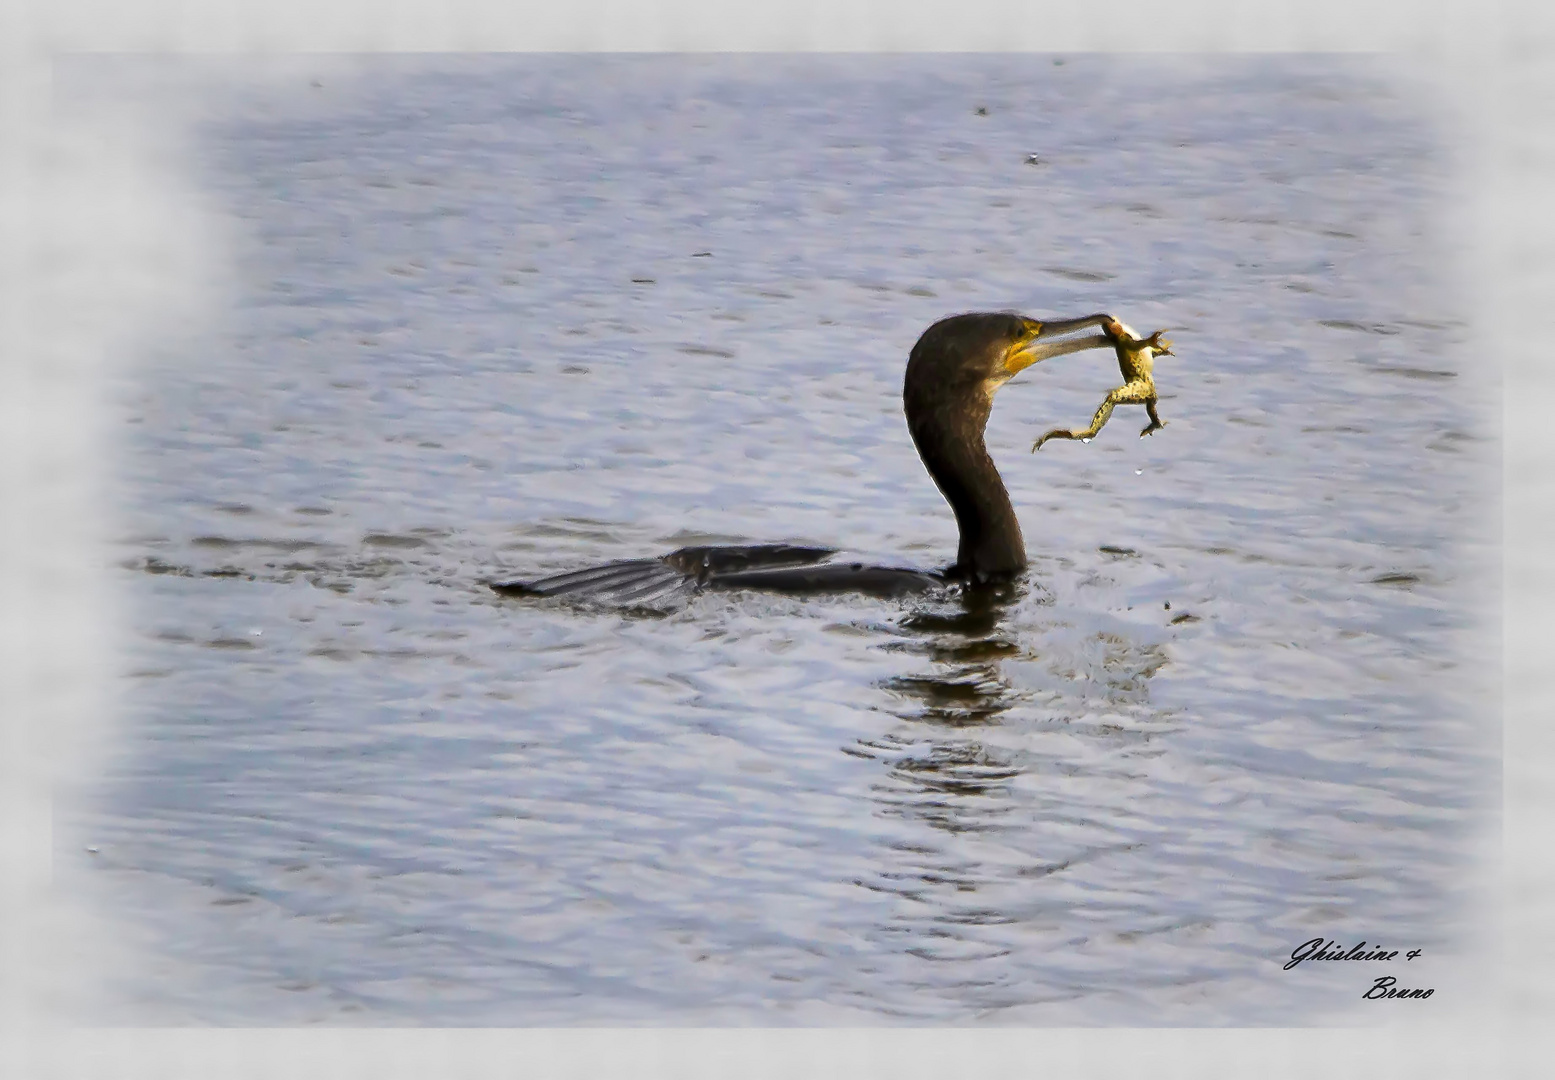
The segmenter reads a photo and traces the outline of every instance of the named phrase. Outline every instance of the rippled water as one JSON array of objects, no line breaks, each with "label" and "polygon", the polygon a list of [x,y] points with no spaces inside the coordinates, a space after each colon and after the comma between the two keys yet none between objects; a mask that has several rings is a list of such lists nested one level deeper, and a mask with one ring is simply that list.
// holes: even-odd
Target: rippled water
[{"label": "rippled water", "polygon": [[[442,62],[252,97],[198,128],[190,169],[235,224],[239,300],[198,343],[165,344],[122,389],[120,582],[133,611],[121,745],[80,824],[95,853],[64,853],[156,957],[118,983],[133,1016],[221,1023],[1289,1023],[1354,1010],[1368,977],[1278,966],[1308,937],[1449,947],[1495,787],[1490,657],[1477,643],[1494,500],[1494,442],[1441,227],[1449,163],[1424,106],[1355,70],[1308,62],[990,58],[561,58]],[[483,584],[706,542],[801,541],[928,567],[954,558],[955,525],[909,443],[898,396],[907,350],[930,321],[955,311],[1010,307],[1041,317],[1112,310],[1143,331],[1173,326],[1178,356],[1157,363],[1166,430],[1140,441],[1141,409],[1122,407],[1097,440],[1026,451],[1044,429],[1085,422],[1118,373],[1108,353],[1086,352],[1031,368],[1001,392],[988,436],[1026,530],[1031,573],[1010,604],[712,594],[659,618],[500,599]]]}]

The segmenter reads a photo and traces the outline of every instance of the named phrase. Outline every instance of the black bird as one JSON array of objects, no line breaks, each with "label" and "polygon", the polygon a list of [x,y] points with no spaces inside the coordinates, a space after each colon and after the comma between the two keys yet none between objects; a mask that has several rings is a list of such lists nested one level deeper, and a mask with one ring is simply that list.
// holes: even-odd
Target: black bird
[{"label": "black bird", "polygon": [[[910,595],[948,586],[980,586],[1009,581],[1026,569],[1027,561],[1022,535],[1009,495],[983,442],[995,392],[1018,372],[1043,359],[1083,350],[1116,345],[1121,326],[1107,313],[1066,320],[1039,320],[1008,312],[960,314],[940,320],[927,329],[910,352],[902,400],[909,429],[924,465],[955,513],[961,538],[955,563],[942,571],[824,563],[836,550],[787,544],[685,547],[660,557],[622,561],[536,580],[492,584],[497,593],[515,596],[559,596],[618,606],[648,607],[699,588],[754,589],[791,594],[858,593],[887,597]],[[1089,334],[1076,333],[1094,327],[1103,329]]]}]

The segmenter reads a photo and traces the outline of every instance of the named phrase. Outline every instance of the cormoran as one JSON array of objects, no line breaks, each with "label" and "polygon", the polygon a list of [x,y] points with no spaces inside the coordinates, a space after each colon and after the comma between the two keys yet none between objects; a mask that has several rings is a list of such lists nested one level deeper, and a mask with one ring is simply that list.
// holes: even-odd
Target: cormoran
[{"label": "cormoran", "polygon": [[[495,583],[492,587],[503,595],[566,597],[622,607],[654,607],[673,597],[699,589],[752,589],[793,594],[858,593],[887,597],[911,595],[949,586],[973,587],[998,584],[1016,578],[1028,564],[1015,509],[985,444],[984,433],[996,391],[1017,373],[1042,360],[1087,349],[1113,346],[1127,379],[1142,365],[1148,378],[1150,357],[1168,350],[1158,333],[1145,340],[1107,313],[1054,321],[1001,312],[960,314],[941,319],[925,331],[909,354],[902,399],[910,433],[926,468],[955,514],[961,538],[955,562],[942,571],[826,562],[837,550],[784,544],[686,547],[659,557],[621,561],[526,582]],[[1150,398],[1152,424],[1156,424],[1152,384]]]}]

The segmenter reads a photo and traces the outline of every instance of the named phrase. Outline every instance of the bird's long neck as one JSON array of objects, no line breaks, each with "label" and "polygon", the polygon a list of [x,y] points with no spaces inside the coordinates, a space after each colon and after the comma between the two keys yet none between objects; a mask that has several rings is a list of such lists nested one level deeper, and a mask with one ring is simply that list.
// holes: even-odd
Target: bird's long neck
[{"label": "bird's long neck", "polygon": [[953,510],[959,526],[960,540],[957,559],[947,576],[980,583],[1011,578],[1027,566],[1024,543],[1016,514],[1001,478],[984,444],[984,429],[992,406],[989,398],[958,409],[940,407],[909,417],[909,428],[923,462]]}]

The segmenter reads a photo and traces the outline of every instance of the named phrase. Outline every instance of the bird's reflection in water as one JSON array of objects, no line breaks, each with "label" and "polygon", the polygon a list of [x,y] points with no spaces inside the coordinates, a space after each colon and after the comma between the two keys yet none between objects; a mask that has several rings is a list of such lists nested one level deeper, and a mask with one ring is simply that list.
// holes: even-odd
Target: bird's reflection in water
[{"label": "bird's reflection in water", "polygon": [[[1056,882],[1063,893],[1070,869],[1099,858],[1118,857],[1136,845],[1101,828],[1084,827],[1085,807],[1054,810],[1019,779],[1031,772],[1074,774],[1080,763],[1038,749],[1046,733],[1095,737],[1116,750],[1114,764],[1134,751],[1154,726],[1149,716],[1138,715],[1138,732],[1080,719],[1092,710],[1127,714],[1150,713],[1145,685],[1165,658],[1157,645],[1123,638],[1113,631],[1088,635],[1077,663],[1054,663],[1066,685],[1074,687],[1073,715],[1042,715],[1045,694],[1019,685],[1005,674],[1008,662],[1034,660],[1017,610],[1031,611],[1030,585],[964,593],[940,608],[922,608],[899,623],[889,649],[924,658],[923,671],[892,677],[878,684],[902,724],[895,731],[848,747],[850,753],[875,759],[885,770],[870,792],[882,817],[899,821],[906,831],[879,847],[873,872],[854,880],[860,887],[908,900],[874,930],[905,958],[933,962],[931,967],[900,976],[929,990],[954,984],[962,1000],[969,994],[989,1010],[1030,1001],[1029,990],[1015,990],[1010,957],[1017,943],[1064,932],[1066,900],[1050,900],[1042,881]],[[1058,813],[1052,829],[1044,825],[1050,813]]]},{"label": "bird's reflection in water", "polygon": [[1022,651],[1003,625],[1005,611],[1023,595],[1018,585],[967,591],[942,610],[920,610],[900,623],[900,635],[888,648],[920,654],[930,660],[927,674],[891,677],[880,685],[898,707],[892,711],[905,720],[926,726],[911,736],[889,736],[877,743],[860,743],[864,750],[888,762],[889,781],[875,790],[889,814],[914,818],[951,833],[989,828],[1007,809],[1008,783],[1021,769],[1009,755],[986,746],[974,734],[978,728],[995,723],[1023,698],[1002,675],[1000,662]]}]

